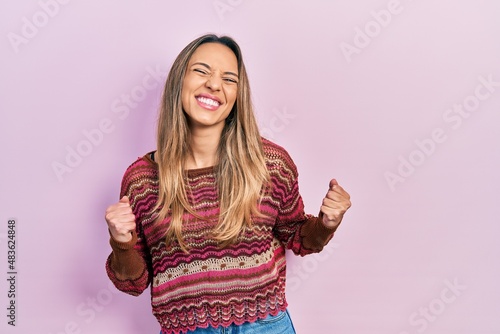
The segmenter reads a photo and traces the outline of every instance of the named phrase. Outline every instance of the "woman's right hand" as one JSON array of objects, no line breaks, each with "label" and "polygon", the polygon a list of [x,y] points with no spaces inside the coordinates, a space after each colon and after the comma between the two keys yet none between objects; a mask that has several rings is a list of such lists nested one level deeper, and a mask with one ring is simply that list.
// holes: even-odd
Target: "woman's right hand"
[{"label": "woman's right hand", "polygon": [[129,200],[128,196],[123,196],[118,203],[116,203],[108,207],[106,211],[105,218],[110,232],[114,240],[120,242],[129,242],[132,238],[131,232],[134,231],[136,226],[135,221],[135,217],[132,211]]}]

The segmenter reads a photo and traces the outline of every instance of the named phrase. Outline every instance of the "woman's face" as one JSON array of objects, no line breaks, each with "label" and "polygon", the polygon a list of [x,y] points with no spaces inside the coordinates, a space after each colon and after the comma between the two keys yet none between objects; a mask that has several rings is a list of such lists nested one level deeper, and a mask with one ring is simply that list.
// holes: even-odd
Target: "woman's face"
[{"label": "woman's face", "polygon": [[193,54],[187,66],[182,88],[181,96],[183,108],[188,117],[191,129],[205,129],[209,128],[222,131],[225,120],[231,111],[236,100],[238,85],[238,66],[236,57],[232,50],[226,46],[218,43],[206,43],[199,46]]}]

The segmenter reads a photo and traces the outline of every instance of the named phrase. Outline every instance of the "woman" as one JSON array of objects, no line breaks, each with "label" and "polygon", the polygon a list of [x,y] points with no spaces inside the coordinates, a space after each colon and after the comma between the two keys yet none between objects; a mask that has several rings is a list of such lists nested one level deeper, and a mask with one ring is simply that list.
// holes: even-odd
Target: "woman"
[{"label": "woman", "polygon": [[287,152],[281,147],[260,136],[252,107],[248,80],[239,46],[231,37],[208,34],[196,39],[184,48],[173,63],[165,85],[157,130],[157,150],[137,159],[124,173],[119,202],[110,206],[105,216],[111,236],[110,242],[112,250],[106,264],[108,276],[119,290],[132,295],[139,295],[151,284],[152,309],[161,326],[161,333],[295,333],[287,309],[285,294],[286,265],[285,248],[301,256],[320,251],[332,237],[350,204],[349,195],[335,180],[331,180],[318,217],[304,213],[304,205],[298,190],[297,169]]}]

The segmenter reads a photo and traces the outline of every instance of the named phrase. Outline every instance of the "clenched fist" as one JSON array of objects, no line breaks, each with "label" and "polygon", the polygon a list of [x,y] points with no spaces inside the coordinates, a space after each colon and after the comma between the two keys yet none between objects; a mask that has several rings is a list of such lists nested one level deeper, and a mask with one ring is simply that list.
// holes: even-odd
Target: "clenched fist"
[{"label": "clenched fist", "polygon": [[350,196],[338,183],[335,179],[331,179],[329,186],[329,189],[322,203],[321,209],[320,209],[323,214],[323,223],[326,227],[331,228],[335,228],[340,224],[345,213],[351,206]]},{"label": "clenched fist", "polygon": [[110,232],[114,240],[121,242],[127,242],[131,240],[132,236],[131,232],[134,231],[136,226],[135,221],[135,217],[132,211],[129,200],[127,196],[123,196],[118,203],[116,203],[108,207],[106,211],[105,218]]}]

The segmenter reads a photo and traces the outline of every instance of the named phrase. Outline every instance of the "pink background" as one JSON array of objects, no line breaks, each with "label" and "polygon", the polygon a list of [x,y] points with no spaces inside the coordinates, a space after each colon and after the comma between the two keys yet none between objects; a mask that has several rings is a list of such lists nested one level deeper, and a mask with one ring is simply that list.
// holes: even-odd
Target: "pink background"
[{"label": "pink background", "polygon": [[[500,334],[500,250],[499,233],[500,149],[500,2],[495,0],[276,1],[221,0],[217,1],[89,1],[45,0],[37,1],[2,1],[0,8],[1,175],[0,278],[1,333],[73,333],[159,333],[149,305],[149,291],[137,298],[120,293],[111,286],[103,268],[110,250],[104,216],[105,207],[117,200],[122,173],[133,160],[154,148],[156,112],[164,76],[175,56],[189,41],[206,32],[231,35],[241,44],[249,73],[257,115],[264,135],[286,147],[299,167],[301,190],[308,212],[317,213],[330,179],[334,177],[351,193],[353,205],[332,243],[319,255],[289,258],[288,287],[289,308],[298,333],[389,334],[439,333],[454,334]],[[7,220],[17,220],[17,248],[16,327],[7,325]],[[84,156],[68,158],[70,150]],[[149,73],[164,72],[155,78]]]}]

